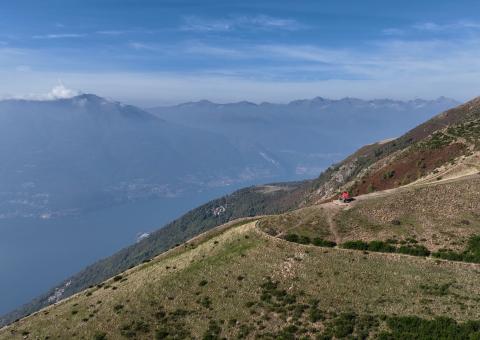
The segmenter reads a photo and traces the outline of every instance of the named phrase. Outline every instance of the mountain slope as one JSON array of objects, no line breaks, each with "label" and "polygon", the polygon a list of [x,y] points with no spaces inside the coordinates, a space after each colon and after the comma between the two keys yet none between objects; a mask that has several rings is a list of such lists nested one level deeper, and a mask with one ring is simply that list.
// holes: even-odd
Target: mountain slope
[{"label": "mountain slope", "polygon": [[[263,232],[262,222],[272,218],[267,217],[257,222],[239,220],[214,229],[145,263],[56,305],[43,310],[0,331],[0,338],[44,337],[99,338],[114,339],[124,337],[143,339],[217,337],[263,338],[333,336],[337,338],[362,337],[404,338],[414,336],[456,336],[460,338],[478,334],[480,322],[475,320],[480,319],[480,311],[477,298],[480,292],[477,282],[478,265],[407,255],[322,247],[290,242]],[[470,186],[471,193],[479,192],[480,177],[459,179],[456,183],[446,182],[423,185],[421,190],[441,190],[447,198],[459,200],[455,214],[461,215],[469,197],[450,192],[455,185]],[[417,193],[416,186],[390,191],[386,195],[403,203],[411,199],[406,193]],[[362,204],[380,204],[375,195],[361,196],[352,209],[362,209]],[[297,225],[311,226],[311,220],[298,220]],[[476,233],[480,228],[480,221],[474,221]],[[326,205],[311,208],[321,209]],[[282,219],[275,224],[281,226]],[[430,321],[434,317],[444,317]]]},{"label": "mountain slope", "polygon": [[[320,200],[327,199],[343,187],[352,190],[357,194],[373,190],[390,188],[410,183],[422,177],[448,163],[453,159],[460,156],[471,156],[473,152],[478,151],[478,139],[480,135],[477,127],[480,116],[480,99],[476,98],[466,103],[437,115],[396,139],[386,141],[365,146],[339,163],[326,170],[316,181],[314,185],[316,189],[315,195],[310,196],[312,200]],[[404,172],[406,168],[415,173],[402,173],[403,178],[399,178],[400,172]],[[401,168],[398,174],[396,170],[397,166]],[[449,126],[454,130],[448,131]],[[378,185],[380,180],[382,184]]]},{"label": "mountain slope", "polygon": [[285,212],[302,204],[309,189],[309,182],[300,182],[296,183],[284,183],[272,185],[251,187],[237,191],[230,195],[214,200],[195,209],[153,233],[149,237],[89,266],[75,275],[68,278],[31,302],[5,315],[0,318],[0,325],[8,324],[16,319],[23,317],[63,298],[67,297],[88,287],[100,283],[108,278],[150,259],[155,256],[171,248],[176,244],[181,243],[207,230],[236,218]]}]

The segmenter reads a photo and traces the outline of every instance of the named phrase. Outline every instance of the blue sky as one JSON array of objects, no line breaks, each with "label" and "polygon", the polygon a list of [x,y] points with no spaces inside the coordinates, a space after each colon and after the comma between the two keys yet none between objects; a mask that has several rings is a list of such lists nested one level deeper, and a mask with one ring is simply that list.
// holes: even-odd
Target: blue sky
[{"label": "blue sky", "polygon": [[480,1],[375,1],[371,0],[329,1],[263,1],[63,0],[16,0],[0,2],[0,78],[0,97],[23,96],[32,97],[44,95],[60,80],[70,88],[144,106],[203,99],[222,102],[243,100],[285,102],[292,99],[319,96],[335,98],[350,96],[365,98],[388,97],[402,99],[418,97],[432,98],[443,95],[463,100],[480,95]]}]

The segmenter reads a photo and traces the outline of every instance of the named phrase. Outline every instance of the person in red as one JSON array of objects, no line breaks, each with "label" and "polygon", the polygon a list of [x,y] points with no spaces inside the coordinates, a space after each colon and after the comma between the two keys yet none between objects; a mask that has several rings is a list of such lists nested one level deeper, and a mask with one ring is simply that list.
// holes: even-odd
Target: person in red
[{"label": "person in red", "polygon": [[345,191],[341,193],[340,200],[344,202],[345,203],[347,203],[351,201],[351,197],[349,193],[347,192],[349,191]]}]

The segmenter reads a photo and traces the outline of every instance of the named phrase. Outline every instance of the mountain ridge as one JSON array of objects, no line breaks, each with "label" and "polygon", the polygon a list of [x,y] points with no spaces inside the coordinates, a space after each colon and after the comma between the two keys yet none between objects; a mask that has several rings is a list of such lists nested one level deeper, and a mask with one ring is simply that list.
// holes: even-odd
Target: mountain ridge
[{"label": "mountain ridge", "polygon": [[198,105],[201,106],[212,106],[216,107],[240,105],[261,106],[266,106],[270,105],[275,106],[287,106],[305,103],[333,103],[353,101],[367,103],[411,103],[422,104],[440,102],[448,102],[454,104],[460,104],[457,100],[444,96],[440,96],[434,99],[426,99],[418,98],[405,100],[385,98],[365,99],[354,97],[345,97],[337,99],[334,99],[318,96],[310,99],[298,99],[290,101],[286,103],[262,102],[258,103],[246,101],[219,103],[214,102],[207,99],[203,99],[196,101],[185,102],[172,105],[162,105],[146,108],[147,111],[159,108],[184,107],[190,107]]}]

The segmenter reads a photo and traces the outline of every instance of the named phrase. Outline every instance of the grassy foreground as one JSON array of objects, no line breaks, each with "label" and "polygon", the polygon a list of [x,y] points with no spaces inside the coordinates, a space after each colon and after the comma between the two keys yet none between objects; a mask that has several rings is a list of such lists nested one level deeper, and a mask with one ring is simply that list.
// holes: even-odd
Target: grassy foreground
[{"label": "grassy foreground", "polygon": [[[257,228],[255,222],[245,221],[216,229],[105,282],[0,330],[0,339],[63,339],[68,338],[91,339],[112,339],[133,338],[137,339],[226,338],[323,338],[356,336],[360,338],[373,337],[394,338],[401,335],[414,324],[425,331],[439,330],[470,334],[476,331],[477,323],[463,323],[468,320],[480,318],[480,287],[477,283],[480,266],[396,255],[323,248],[292,243],[267,235]],[[453,319],[433,319],[436,317],[448,317]]]}]

